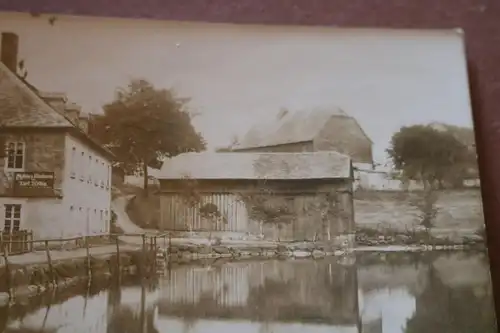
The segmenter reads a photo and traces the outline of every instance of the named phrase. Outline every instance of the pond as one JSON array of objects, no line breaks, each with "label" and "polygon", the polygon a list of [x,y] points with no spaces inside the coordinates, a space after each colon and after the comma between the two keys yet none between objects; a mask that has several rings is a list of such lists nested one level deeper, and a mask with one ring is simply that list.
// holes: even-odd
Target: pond
[{"label": "pond", "polygon": [[225,332],[254,333],[307,332],[354,333],[423,333],[496,332],[496,328],[487,255],[479,252],[430,253],[364,253],[352,258],[329,258],[318,260],[215,261],[168,268],[155,282],[123,281],[121,286],[84,292],[75,290],[46,296],[44,300],[32,301],[28,304],[0,309],[0,329],[4,332],[52,332],[161,333],[165,332],[194,333]]}]

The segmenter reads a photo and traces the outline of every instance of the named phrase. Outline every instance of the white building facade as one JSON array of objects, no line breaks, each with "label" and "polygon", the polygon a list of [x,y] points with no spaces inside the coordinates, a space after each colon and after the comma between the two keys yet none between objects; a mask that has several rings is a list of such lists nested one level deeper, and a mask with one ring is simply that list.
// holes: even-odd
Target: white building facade
[{"label": "white building facade", "polygon": [[64,212],[63,213],[71,223],[66,230],[66,234],[77,235],[96,235],[110,232],[111,202],[111,178],[112,172],[111,161],[101,153],[84,144],[82,141],[75,138],[70,135],[66,135],[65,142],[65,164],[64,179],[62,187],[64,196],[62,202]]},{"label": "white building facade", "polygon": [[34,239],[41,239],[97,235],[109,231],[111,212],[111,166],[114,155],[88,136],[88,118],[82,114],[79,106],[68,101],[64,93],[43,93],[16,75],[18,38],[14,33],[2,33],[0,67],[0,91],[5,98],[0,98],[0,147],[6,149],[0,149],[0,231],[4,234],[13,234],[25,231],[32,231]]}]

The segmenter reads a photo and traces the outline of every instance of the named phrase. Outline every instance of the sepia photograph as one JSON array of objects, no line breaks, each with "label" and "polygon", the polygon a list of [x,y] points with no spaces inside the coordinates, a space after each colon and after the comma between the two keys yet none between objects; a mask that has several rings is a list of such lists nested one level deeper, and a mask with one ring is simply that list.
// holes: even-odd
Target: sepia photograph
[{"label": "sepia photograph", "polygon": [[0,14],[0,156],[0,331],[8,333],[48,332],[215,333],[239,331],[261,333],[333,332],[338,333],[492,333],[497,331],[486,239],[465,48],[466,36],[461,28],[436,30],[315,27],[142,20],[5,12]]}]

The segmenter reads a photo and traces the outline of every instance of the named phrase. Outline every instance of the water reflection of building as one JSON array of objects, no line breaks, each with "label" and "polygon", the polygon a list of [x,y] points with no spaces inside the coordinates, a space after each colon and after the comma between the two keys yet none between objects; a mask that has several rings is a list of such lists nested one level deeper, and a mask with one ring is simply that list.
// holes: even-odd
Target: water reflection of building
[{"label": "water reflection of building", "polygon": [[341,266],[333,259],[319,261],[283,261],[239,262],[213,268],[180,267],[172,271],[168,278],[162,282],[162,292],[159,304],[159,320],[176,317],[208,321],[218,320],[226,318],[236,321],[257,321],[271,323],[305,324],[310,323],[320,324],[331,328],[335,326],[358,330],[359,323],[356,270],[354,266]]},{"label": "water reflection of building", "polygon": [[8,324],[8,330],[15,332],[56,332],[60,333],[65,332],[70,332],[74,333],[81,332],[102,332],[106,331],[107,322],[106,311],[106,305],[107,293],[103,292],[92,297],[77,296],[69,299],[64,302],[39,309],[29,314],[22,318],[13,321]]},{"label": "water reflection of building", "polygon": [[362,333],[383,333],[383,319],[382,317],[374,319],[368,320],[362,322]]},{"label": "water reflection of building", "polygon": [[[165,278],[159,292],[144,286],[115,288],[87,297],[75,295],[68,299],[56,299],[49,307],[21,313],[15,307],[4,314],[6,326],[0,326],[0,331],[8,333],[38,332],[77,333],[156,333],[160,332],[201,333],[213,332],[278,333],[327,332],[332,333],[443,333],[472,332],[491,333],[496,332],[494,308],[486,255],[459,253],[434,256],[418,256],[408,261],[410,254],[398,253],[389,262],[380,255],[366,263],[358,257],[357,267],[340,265],[332,258],[317,261],[309,260],[228,263],[211,269],[188,266],[173,270],[170,279]],[[419,280],[410,277],[418,274]],[[416,270],[411,275],[411,266]],[[358,280],[359,271],[363,279]]]},{"label": "water reflection of building", "polygon": [[[111,333],[154,333],[153,329],[146,329],[149,321],[149,327],[153,327],[154,308],[158,298],[157,291],[139,287],[128,287],[121,290],[117,288],[104,291],[92,296],[75,296],[56,304],[38,309],[20,318],[8,322],[6,332],[30,332],[47,333],[51,332],[58,333],[100,333],[104,332]],[[143,331],[136,328],[146,326]],[[123,328],[128,327],[128,331]]]}]

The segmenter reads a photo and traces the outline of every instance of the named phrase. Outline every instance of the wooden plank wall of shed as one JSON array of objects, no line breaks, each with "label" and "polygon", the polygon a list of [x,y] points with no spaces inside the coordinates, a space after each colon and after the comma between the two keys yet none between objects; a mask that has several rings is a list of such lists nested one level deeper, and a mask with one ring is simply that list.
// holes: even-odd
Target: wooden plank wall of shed
[{"label": "wooden plank wall of shed", "polygon": [[[236,196],[232,194],[222,193],[209,193],[203,194],[201,201],[193,206],[187,204],[181,195],[171,193],[162,195],[160,200],[161,206],[161,219],[164,230],[187,231],[220,231],[243,232],[248,232],[246,213],[246,208],[243,202]],[[202,218],[199,213],[199,209],[206,203],[211,203],[216,205],[226,220],[219,223],[214,223]]]},{"label": "wooden plank wall of shed", "polygon": [[[332,209],[327,217],[328,221],[326,229],[322,214],[325,210],[325,199],[322,194],[294,194],[292,198],[293,211],[296,216],[293,223],[283,224],[279,228],[273,223],[264,223],[261,231],[261,223],[249,219],[246,205],[237,195],[225,193],[203,193],[201,202],[193,206],[188,205],[179,194],[171,193],[164,193],[161,198],[161,216],[164,230],[187,231],[215,231],[258,234],[262,231],[265,239],[280,240],[333,240],[336,236],[354,232],[354,223],[352,207],[352,194],[347,190],[336,194]],[[216,205],[224,218],[221,222],[215,223],[202,218],[199,213],[199,208],[206,203],[211,203]],[[290,195],[285,197],[290,199]]]}]

